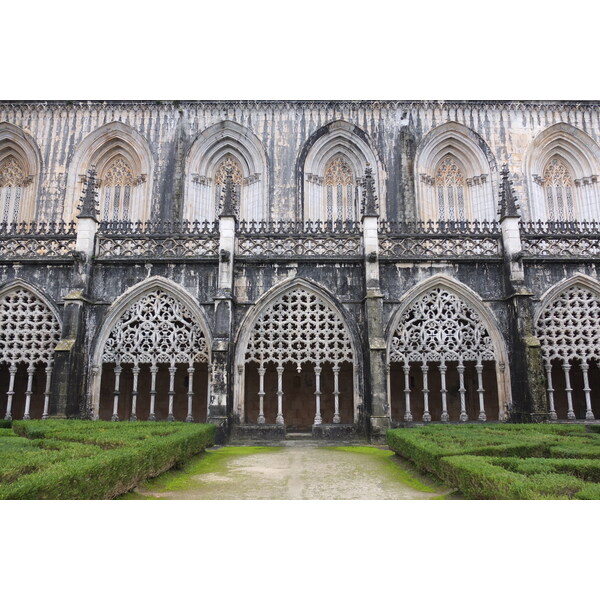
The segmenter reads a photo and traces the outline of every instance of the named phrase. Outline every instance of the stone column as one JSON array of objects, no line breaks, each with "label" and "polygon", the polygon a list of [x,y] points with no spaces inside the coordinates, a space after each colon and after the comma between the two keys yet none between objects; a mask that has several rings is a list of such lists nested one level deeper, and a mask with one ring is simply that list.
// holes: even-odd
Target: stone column
[{"label": "stone column", "polygon": [[390,425],[389,399],[387,393],[387,380],[386,347],[383,330],[383,295],[380,289],[380,279],[378,255],[378,209],[371,169],[366,167],[363,197],[363,215],[362,220],[363,230],[364,267],[366,295],[364,301],[368,347],[366,352],[365,389],[368,398],[370,435],[372,439],[382,439]]}]

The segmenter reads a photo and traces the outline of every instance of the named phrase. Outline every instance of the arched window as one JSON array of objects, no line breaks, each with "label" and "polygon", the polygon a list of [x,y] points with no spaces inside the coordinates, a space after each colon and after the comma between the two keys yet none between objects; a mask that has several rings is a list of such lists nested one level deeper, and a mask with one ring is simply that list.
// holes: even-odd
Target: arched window
[{"label": "arched window", "polygon": [[436,171],[435,182],[438,202],[439,216],[439,221],[463,221],[467,220],[465,208],[465,180],[463,172],[457,162],[451,155],[446,155],[439,164]]},{"label": "arched window", "polygon": [[201,132],[190,147],[186,160],[186,178],[182,218],[191,221],[213,221],[220,212],[222,186],[225,179],[225,169],[229,164],[233,169],[233,178],[237,193],[237,214],[241,221],[265,221],[269,216],[268,193],[268,164],[266,155],[261,142],[252,131],[232,121],[222,121]]},{"label": "arched window", "polygon": [[77,215],[77,208],[85,186],[87,172],[93,165],[97,174],[99,187],[98,192],[99,216],[102,221],[126,220],[131,221],[145,221],[158,218],[158,214],[152,214],[152,203],[153,159],[148,142],[143,136],[131,127],[120,122],[112,122],[98,128],[85,137],[79,145],[69,167],[63,219],[69,222]]},{"label": "arched window", "polygon": [[324,177],[325,200],[326,212],[323,216],[322,220],[330,222],[335,221],[354,220],[357,216],[356,204],[357,192],[355,184],[355,179],[352,168],[342,155],[338,155],[327,164]]},{"label": "arched window", "polygon": [[574,221],[576,218],[576,211],[574,207],[573,180],[569,168],[560,158],[555,156],[548,163],[544,171],[543,180],[543,185],[545,190],[547,217],[549,221]]},{"label": "arched window", "polygon": [[101,200],[100,209],[101,218],[103,221],[122,220],[130,220],[131,214],[132,189],[136,182],[131,168],[123,156],[116,156],[106,167],[100,178],[100,196]]},{"label": "arched window", "polygon": [[417,182],[416,213],[419,221],[493,221],[497,219],[497,202],[494,190],[496,186],[496,165],[493,154],[483,139],[473,131],[458,123],[450,122],[435,128],[424,137],[417,151],[415,159],[415,177]]},{"label": "arched window", "polygon": [[527,184],[526,202],[522,206],[524,219],[532,221],[584,221],[600,219],[599,187],[600,157],[600,146],[584,132],[566,123],[557,123],[543,131],[530,143],[524,158],[524,168]]},{"label": "arched window", "polygon": [[371,166],[382,218],[386,213],[385,185],[383,183],[384,172],[381,164],[369,141],[367,134],[354,125],[343,121],[334,121],[316,131],[306,142],[299,156],[297,166],[298,183],[300,187],[300,208],[304,221],[319,222],[354,221],[359,220],[360,213],[363,176],[367,167]]},{"label": "arched window", "polygon": [[25,173],[18,161],[11,154],[0,162],[0,206],[2,222],[7,223],[17,222],[19,220],[24,186],[27,184]]},{"label": "arched window", "polygon": [[[241,186],[244,185],[244,177],[242,168],[239,162],[231,154],[227,154],[218,164],[214,174],[215,202],[216,211],[215,218],[218,218],[222,208],[222,194],[225,183],[228,168],[231,168],[232,172],[233,183],[236,187],[237,196],[238,200],[240,197]],[[236,209],[239,217],[239,200]]]}]

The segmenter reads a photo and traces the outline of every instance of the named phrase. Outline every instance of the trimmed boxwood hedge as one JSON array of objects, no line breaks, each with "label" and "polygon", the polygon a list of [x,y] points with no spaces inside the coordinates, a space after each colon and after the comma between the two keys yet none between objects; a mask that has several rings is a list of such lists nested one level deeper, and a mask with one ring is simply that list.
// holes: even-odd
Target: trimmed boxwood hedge
[{"label": "trimmed boxwood hedge", "polygon": [[432,473],[449,485],[458,488],[463,495],[469,498],[489,499],[600,498],[600,435],[589,431],[582,425],[473,425],[435,425],[424,427],[389,430],[387,435],[388,445],[398,454],[412,461],[420,469]]},{"label": "trimmed boxwood hedge", "polygon": [[121,495],[143,481],[182,463],[214,443],[215,427],[211,425],[176,423],[118,423],[71,421],[25,421],[13,423],[13,431],[23,437],[4,442],[18,442],[12,450],[0,447],[0,499],[109,499]]},{"label": "trimmed boxwood hedge", "polygon": [[0,420],[0,429],[9,429],[11,428],[11,424],[12,422],[7,420],[1,419]]}]

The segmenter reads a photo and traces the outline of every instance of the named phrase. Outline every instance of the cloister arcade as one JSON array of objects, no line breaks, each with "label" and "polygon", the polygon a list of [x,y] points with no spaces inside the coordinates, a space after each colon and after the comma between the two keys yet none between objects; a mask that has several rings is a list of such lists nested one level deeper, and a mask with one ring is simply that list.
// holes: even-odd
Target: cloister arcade
[{"label": "cloister arcade", "polygon": [[425,421],[458,422],[496,420],[504,420],[510,384],[505,343],[493,317],[473,292],[460,284],[444,277],[436,277],[410,291],[402,302],[392,323],[388,352],[389,362],[389,391],[392,421],[397,422]]},{"label": "cloister arcade", "polygon": [[0,416],[9,420],[13,418],[25,419],[46,417],[48,412],[54,350],[60,339],[61,323],[58,312],[43,294],[25,282],[16,281],[0,289],[0,388],[2,392],[0,399]]},{"label": "cloister arcade", "polygon": [[551,419],[571,420],[580,419],[593,420],[600,412],[600,286],[597,281],[585,276],[578,275],[556,285],[545,294],[537,314],[536,331],[541,343],[546,375],[549,414]]},{"label": "cloister arcade", "polygon": [[286,425],[291,428],[302,429],[325,423],[336,424],[352,424],[357,420],[360,395],[358,368],[360,364],[356,346],[341,310],[323,291],[306,281],[295,281],[269,292],[245,318],[238,340],[236,362],[241,371],[237,383],[234,410],[242,423]]},{"label": "cloister arcade", "polygon": [[212,104],[84,105],[6,110],[0,104],[0,415],[10,419],[76,416],[117,420],[175,420],[317,432],[336,426],[375,431],[417,423],[522,420],[594,420],[600,416],[600,183],[600,125],[595,106],[523,106],[364,103]]},{"label": "cloister arcade", "polygon": [[92,403],[94,416],[115,421],[129,419],[205,421],[209,394],[209,335],[199,308],[187,293],[171,282],[155,277],[134,288],[115,301],[98,335],[93,361]]}]

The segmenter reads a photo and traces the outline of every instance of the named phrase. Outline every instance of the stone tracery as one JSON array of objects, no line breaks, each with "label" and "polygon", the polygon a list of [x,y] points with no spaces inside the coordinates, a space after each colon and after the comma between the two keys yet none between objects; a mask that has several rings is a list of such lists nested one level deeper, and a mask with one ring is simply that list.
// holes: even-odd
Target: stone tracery
[{"label": "stone tracery", "polygon": [[557,296],[541,313],[536,324],[537,334],[540,340],[547,377],[550,418],[556,419],[557,415],[554,403],[554,392],[552,376],[552,365],[554,361],[560,363],[564,376],[568,407],[566,416],[570,419],[575,419],[571,381],[571,368],[577,365],[583,374],[584,391],[586,403],[586,419],[593,419],[588,373],[591,362],[600,365],[600,297],[589,288],[573,284]]},{"label": "stone tracery", "polygon": [[321,424],[320,395],[320,376],[324,365],[329,364],[333,369],[335,386],[334,391],[335,408],[334,413],[334,423],[339,423],[339,400],[338,377],[342,363],[353,363],[354,355],[348,330],[341,316],[313,293],[298,286],[272,301],[263,310],[253,328],[246,351],[245,363],[253,362],[257,364],[260,378],[259,398],[260,396],[259,424],[265,423],[263,408],[265,366],[270,363],[276,366],[278,377],[278,410],[276,423],[284,424],[282,405],[283,394],[282,379],[285,363],[292,362],[299,373],[308,364],[314,365],[316,380],[315,390],[316,404],[315,425]]},{"label": "stone tracery", "polygon": [[6,419],[12,419],[11,409],[14,393],[15,377],[19,365],[26,365],[28,374],[28,379],[25,403],[24,418],[29,419],[33,379],[36,366],[43,365],[46,369],[46,390],[44,408],[44,417],[48,414],[49,387],[55,346],[60,339],[60,325],[56,317],[47,305],[26,288],[17,287],[3,294],[0,300],[0,364],[8,365],[10,377],[6,415]]},{"label": "stone tracery", "polygon": [[[189,310],[178,300],[162,290],[156,290],[149,293],[133,304],[121,317],[110,333],[103,350],[102,363],[115,363],[115,396],[113,412],[113,419],[118,420],[119,377],[124,363],[133,365],[134,374],[138,374],[140,365],[149,365],[152,378],[150,405],[150,420],[155,419],[156,379],[159,363],[169,364],[170,381],[169,390],[169,420],[173,420],[174,383],[177,364],[188,364],[189,383],[188,402],[188,420],[192,420],[191,392],[194,363],[208,363],[208,349],[206,339],[201,328]],[[137,375],[134,379],[132,418],[136,419]]]},{"label": "stone tracery", "polygon": [[420,364],[423,377],[424,411],[423,420],[430,421],[428,379],[429,363],[436,363],[441,377],[442,421],[448,421],[446,378],[449,362],[456,363],[459,376],[460,412],[460,421],[467,421],[464,374],[466,361],[474,361],[478,379],[479,419],[486,420],[483,383],[483,361],[495,361],[496,357],[490,335],[477,311],[451,291],[440,287],[436,287],[415,300],[402,314],[392,337],[389,361],[402,363],[405,377],[405,392],[406,410],[404,419],[409,421],[413,419],[410,407],[410,376],[411,362]]}]

